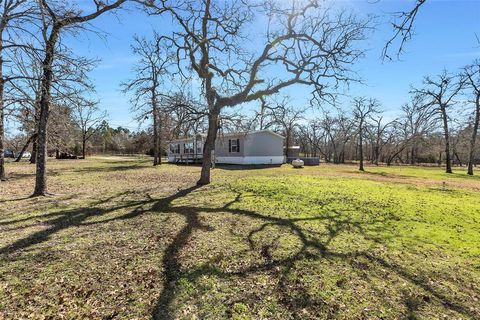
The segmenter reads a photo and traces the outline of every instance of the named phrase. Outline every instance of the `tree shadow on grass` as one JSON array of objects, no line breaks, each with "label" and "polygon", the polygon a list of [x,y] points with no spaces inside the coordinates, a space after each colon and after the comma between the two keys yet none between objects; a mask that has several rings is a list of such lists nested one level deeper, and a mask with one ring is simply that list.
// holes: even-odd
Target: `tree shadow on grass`
[{"label": "tree shadow on grass", "polygon": [[108,219],[100,222],[103,223],[120,219],[131,219],[145,212],[142,206],[152,203],[157,211],[167,207],[176,199],[185,196],[197,188],[196,186],[179,191],[170,196],[157,200],[150,198],[146,200],[138,200],[124,201],[122,205],[105,208],[101,206],[123,195],[129,194],[127,192],[119,194],[95,202],[92,206],[63,210],[42,215],[0,222],[0,225],[6,225],[29,221],[33,219],[54,218],[43,223],[50,226],[43,230],[34,233],[26,237],[0,248],[0,255],[11,254],[19,250],[27,249],[29,247],[46,241],[54,234],[62,230],[72,227],[93,224],[97,224],[97,222],[87,222],[87,218],[103,216],[116,210],[134,208],[131,212],[114,219]]},{"label": "tree shadow on grass", "polygon": [[82,167],[71,170],[74,172],[81,173],[89,173],[110,172],[119,172],[132,171],[141,169],[150,168],[144,164],[139,164],[137,165],[119,165],[115,166],[89,167]]},{"label": "tree shadow on grass", "polygon": [[[233,203],[240,202],[240,193],[233,201],[220,208],[192,207],[175,207],[173,211],[184,216],[186,220],[186,224],[178,233],[165,251],[163,267],[165,282],[163,290],[152,313],[152,319],[174,319],[172,305],[179,279],[186,278],[193,282],[204,276],[210,275],[221,278],[242,277],[261,272],[271,272],[279,278],[278,292],[281,296],[280,302],[284,304],[287,309],[296,314],[303,308],[317,304],[316,308],[324,310],[331,317],[335,316],[324,304],[312,298],[306,289],[300,286],[296,288],[297,292],[293,300],[284,289],[290,271],[296,262],[305,259],[326,259],[332,261],[346,261],[351,265],[353,270],[365,268],[365,264],[359,260],[368,261],[376,267],[388,270],[411,284],[420,288],[441,302],[444,307],[465,316],[474,317],[479,316],[465,305],[448,297],[435,288],[424,278],[410,272],[402,266],[384,259],[367,251],[358,251],[347,253],[331,251],[327,245],[344,230],[352,228],[362,234],[366,234],[361,224],[349,220],[341,219],[339,215],[327,217],[323,216],[291,219],[265,215],[252,211],[232,208]],[[262,223],[259,227],[251,231],[247,237],[251,250],[260,249],[262,255],[265,259],[239,270],[226,272],[212,266],[207,263],[189,271],[181,271],[181,266],[179,254],[188,242],[193,233],[199,230],[208,230],[208,226],[201,223],[199,219],[199,212],[215,214],[229,214],[246,217]],[[267,246],[262,245],[258,249],[252,238],[255,234],[264,230],[269,226],[276,226],[286,230],[300,240],[301,248],[284,259],[274,259]],[[322,234],[325,240],[320,240],[320,236],[308,235],[306,231],[296,223],[304,221],[327,220],[329,226],[326,233]],[[407,300],[408,314],[411,318],[415,310]],[[275,271],[280,267],[284,269],[280,275]]]},{"label": "tree shadow on grass", "polygon": [[[441,303],[445,308],[464,316],[474,318],[480,315],[456,298],[447,296],[428,281],[428,277],[413,273],[398,263],[386,260],[377,254],[368,251],[337,252],[329,249],[329,244],[345,230],[352,230],[361,235],[367,236],[365,229],[367,222],[354,221],[340,212],[330,212],[304,218],[286,218],[264,214],[255,211],[237,208],[243,196],[239,191],[233,200],[220,207],[181,205],[172,205],[173,201],[186,196],[199,188],[194,186],[157,200],[149,196],[145,199],[124,201],[119,205],[107,208],[101,207],[118,196],[101,200],[92,206],[60,211],[49,215],[54,219],[45,222],[50,226],[0,249],[0,255],[9,255],[46,241],[54,234],[70,227],[109,223],[115,221],[123,221],[136,218],[146,213],[153,214],[173,213],[183,217],[185,222],[163,252],[163,288],[151,313],[153,319],[175,319],[174,300],[179,288],[180,281],[185,278],[194,282],[205,276],[212,276],[224,279],[235,277],[244,277],[265,272],[278,279],[277,289],[279,300],[291,314],[296,314],[306,307],[313,307],[329,317],[335,317],[335,311],[329,310],[326,302],[312,296],[304,286],[298,284],[294,289],[286,290],[290,273],[296,262],[307,259],[347,263],[352,266],[352,271],[361,273],[368,263],[374,268],[387,270],[428,294]],[[200,214],[229,215],[246,218],[258,225],[245,236],[250,251],[260,252],[262,258],[245,266],[226,271],[207,262],[186,270],[182,267],[181,254],[196,232],[210,232],[214,229],[202,220]],[[255,236],[271,227],[279,228],[296,239],[300,245],[297,249],[292,249],[285,258],[275,258],[270,245],[255,240]],[[319,232],[313,232],[301,226],[301,223],[321,221],[327,224],[326,230]],[[101,217],[119,209],[125,209],[129,211],[117,217],[92,221],[86,221],[92,217]],[[407,299],[405,303],[409,317],[413,317],[418,305]],[[370,220],[367,224],[386,223],[386,219],[396,219],[394,215],[389,217]],[[284,271],[278,273],[279,268]]]},{"label": "tree shadow on grass", "polygon": [[416,178],[412,176],[403,175],[396,173],[391,173],[383,171],[373,171],[367,170],[365,171],[360,171],[357,173],[363,174],[377,176],[394,179],[403,179],[401,180],[412,178]]},{"label": "tree shadow on grass", "polygon": [[[6,182],[2,182],[2,187],[8,188],[9,186],[9,182],[12,182],[26,179],[30,179],[35,177],[35,172],[17,172],[13,171],[11,172],[7,172],[7,178]],[[61,174],[58,170],[49,169],[48,172],[49,177],[58,176]]]},{"label": "tree shadow on grass", "polygon": [[31,198],[30,196],[26,196],[26,197],[17,198],[9,199],[0,200],[0,203],[4,203],[17,201],[26,200]]},{"label": "tree shadow on grass", "polygon": [[[439,300],[444,307],[467,317],[478,317],[479,315],[463,304],[448,297],[430,284],[427,278],[409,271],[400,264],[388,261],[381,257],[367,251],[362,251],[347,253],[331,251],[328,247],[329,243],[339,235],[344,229],[353,229],[360,234],[365,235],[366,233],[361,223],[341,218],[341,214],[304,218],[294,218],[290,219],[264,215],[254,211],[231,208],[234,203],[239,202],[241,196],[239,193],[235,200],[218,209],[191,207],[176,207],[175,212],[182,212],[187,218],[187,224],[172,242],[164,258],[169,261],[165,266],[165,275],[167,282],[152,314],[153,319],[174,319],[170,306],[175,294],[176,284],[183,276],[193,281],[205,275],[212,275],[225,278],[236,276],[246,276],[253,273],[264,272],[269,272],[279,267],[284,268],[284,272],[280,275],[278,292],[284,297],[279,300],[290,310],[294,312],[299,311],[307,305],[312,305],[314,301],[303,287],[298,288],[300,292],[298,296],[302,298],[293,303],[291,297],[287,296],[282,284],[288,278],[288,274],[295,262],[304,259],[324,259],[348,262],[354,269],[365,267],[359,260],[367,260],[376,267],[386,269],[415,286],[420,288],[430,295]],[[251,265],[241,270],[226,272],[204,265],[192,271],[180,272],[180,264],[178,254],[186,242],[186,238],[190,237],[195,230],[206,227],[198,223],[198,212],[222,214],[228,213],[253,219],[261,223],[259,227],[251,231],[247,237],[251,250],[255,249],[253,234],[260,232],[269,226],[276,226],[286,230],[300,240],[301,248],[286,258],[277,260],[273,259],[265,246],[259,246],[266,261]],[[328,220],[327,233],[315,236],[310,235],[296,223],[316,220]],[[407,301],[409,315],[412,316],[415,311]]]}]

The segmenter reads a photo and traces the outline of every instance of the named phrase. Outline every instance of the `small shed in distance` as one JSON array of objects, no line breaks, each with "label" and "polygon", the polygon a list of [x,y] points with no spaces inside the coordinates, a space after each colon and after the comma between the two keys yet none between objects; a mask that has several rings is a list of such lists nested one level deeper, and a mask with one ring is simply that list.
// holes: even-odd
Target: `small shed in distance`
[{"label": "small shed in distance", "polygon": [[302,156],[300,155],[301,147],[299,146],[290,146],[287,151],[287,155],[286,162],[291,164],[293,160],[299,159],[304,161],[304,165],[309,166],[315,166],[320,164],[320,158],[318,157],[308,157]]}]

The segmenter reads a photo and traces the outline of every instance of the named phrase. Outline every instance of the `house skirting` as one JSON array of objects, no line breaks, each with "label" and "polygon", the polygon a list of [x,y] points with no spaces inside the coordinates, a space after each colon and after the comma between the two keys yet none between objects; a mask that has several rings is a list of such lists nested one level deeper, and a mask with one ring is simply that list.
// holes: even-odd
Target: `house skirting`
[{"label": "house skirting", "polygon": [[196,155],[169,155],[168,158],[168,162],[171,163],[197,163],[202,162],[202,155],[198,154]]},{"label": "house skirting", "polygon": [[284,163],[284,156],[255,156],[233,157],[227,157],[217,156],[214,161],[219,164],[227,164],[250,165],[271,165],[280,164]]}]

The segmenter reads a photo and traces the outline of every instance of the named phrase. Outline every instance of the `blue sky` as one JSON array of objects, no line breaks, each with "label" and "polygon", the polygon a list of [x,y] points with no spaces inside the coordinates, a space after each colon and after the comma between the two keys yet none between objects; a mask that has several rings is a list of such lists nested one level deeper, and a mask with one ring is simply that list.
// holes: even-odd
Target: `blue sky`
[{"label": "blue sky", "polygon": [[[399,60],[383,62],[380,58],[382,47],[393,32],[389,24],[392,18],[391,13],[409,8],[413,5],[414,1],[406,0],[350,0],[332,1],[335,6],[347,6],[359,15],[374,14],[380,19],[377,30],[371,33],[369,38],[364,44],[368,50],[364,59],[360,60],[354,67],[366,85],[352,85],[348,93],[353,96],[358,95],[376,97],[382,104],[384,109],[393,115],[409,99],[408,92],[411,85],[419,85],[424,75],[437,74],[444,68],[454,71],[480,57],[480,46],[476,41],[475,32],[480,35],[480,0],[428,0],[418,16],[415,28],[416,33],[414,37],[406,46],[406,51]],[[115,126],[120,125],[134,130],[139,127],[130,111],[129,98],[120,92],[120,83],[132,78],[131,69],[137,59],[131,54],[130,43],[135,34],[149,36],[154,28],[161,33],[170,31],[171,22],[168,18],[149,17],[137,10],[129,10],[115,14],[103,16],[93,23],[95,27],[106,32],[105,37],[100,38],[92,34],[78,38],[69,37],[64,40],[76,53],[101,59],[97,69],[91,73],[91,77],[97,88],[97,93],[101,103],[101,108],[108,111],[111,123]],[[294,88],[292,104],[304,105],[308,99],[305,95],[306,89]],[[344,99],[345,107],[348,108],[348,99]]]}]

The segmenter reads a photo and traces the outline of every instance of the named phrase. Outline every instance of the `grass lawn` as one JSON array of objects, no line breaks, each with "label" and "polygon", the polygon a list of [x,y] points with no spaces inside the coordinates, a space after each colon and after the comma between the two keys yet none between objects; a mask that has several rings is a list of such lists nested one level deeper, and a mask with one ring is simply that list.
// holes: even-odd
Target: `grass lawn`
[{"label": "grass lawn", "polygon": [[0,185],[0,319],[276,319],[480,319],[480,177],[468,177],[462,168],[452,175],[445,175],[442,168],[394,167],[367,167],[365,173],[359,173],[354,166],[323,165],[296,170],[288,166],[264,169],[217,168],[213,172],[213,184],[200,188],[194,187],[201,168],[194,166],[163,165],[153,168],[148,158],[97,157],[84,160],[49,161],[49,190],[54,196],[35,199],[28,198],[33,189],[34,167],[26,163],[8,164],[9,181]]}]

